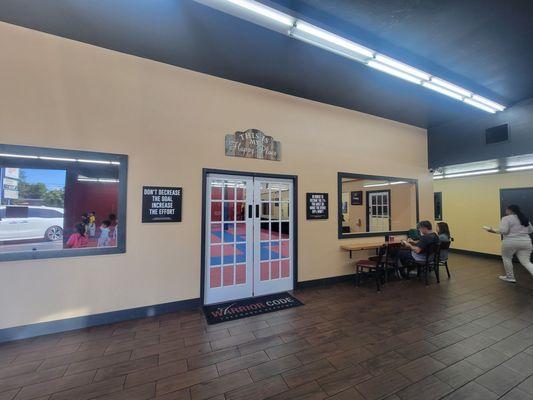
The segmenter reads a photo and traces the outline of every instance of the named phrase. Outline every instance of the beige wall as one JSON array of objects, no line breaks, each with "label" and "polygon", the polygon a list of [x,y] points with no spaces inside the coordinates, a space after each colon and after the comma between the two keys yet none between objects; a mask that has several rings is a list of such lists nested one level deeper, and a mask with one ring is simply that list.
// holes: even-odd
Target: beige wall
[{"label": "beige wall", "polygon": [[[0,263],[0,328],[200,297],[201,193],[202,168],[294,174],[299,177],[299,281],[349,274],[353,271],[348,256],[338,249],[342,241],[337,239],[337,171],[420,178],[421,216],[427,218],[432,215],[432,182],[426,170],[426,130],[205,75],[6,24],[0,23],[0,135],[2,143],[122,153],[129,155],[127,234],[127,254]],[[174,185],[184,187],[183,222],[170,224],[141,224],[141,189],[143,185]],[[257,127],[282,142],[282,162],[274,162],[224,157],[224,134]],[[330,219],[323,221],[305,221],[305,192],[330,192]]]},{"label": "beige wall", "polygon": [[442,192],[442,203],[443,221],[448,222],[454,241],[451,247],[459,249],[499,255],[501,243],[499,236],[485,232],[481,227],[485,225],[498,227],[500,219],[500,189],[508,188],[533,187],[533,172],[529,171],[519,172],[438,180],[434,182],[434,192]]}]

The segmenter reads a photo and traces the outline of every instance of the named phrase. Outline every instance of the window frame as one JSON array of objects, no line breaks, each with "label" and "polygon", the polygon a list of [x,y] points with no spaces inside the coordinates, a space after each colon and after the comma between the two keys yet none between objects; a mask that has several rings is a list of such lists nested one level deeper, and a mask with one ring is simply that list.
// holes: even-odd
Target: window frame
[{"label": "window frame", "polygon": [[[21,252],[0,253],[0,262],[24,260],[103,255],[126,253],[126,222],[128,159],[128,155],[110,153],[50,148],[31,146],[0,144],[0,154],[13,154],[31,156],[37,156],[57,158],[67,158],[97,160],[103,160],[120,163],[117,166],[119,174],[118,193],[118,216],[119,226],[117,238],[117,245],[113,247],[103,247],[72,249],[52,250],[37,250]],[[9,166],[31,168],[42,168],[46,165],[53,169],[66,169],[73,162],[48,160],[37,160],[33,159],[4,157],[0,156],[1,164],[8,160]]]},{"label": "window frame", "polygon": [[[443,208],[442,195],[442,191],[438,191],[440,192],[434,192],[434,220],[439,222],[443,221]],[[437,198],[440,208],[440,215],[437,215]]]},{"label": "window frame", "polygon": [[384,237],[390,235],[404,235],[408,233],[408,230],[399,231],[373,232],[346,233],[342,233],[342,178],[355,179],[365,179],[406,181],[415,185],[416,201],[416,221],[419,221],[419,194],[418,179],[410,178],[372,175],[343,172],[338,172],[337,177],[337,201],[338,239],[349,239],[367,237],[383,236]]}]

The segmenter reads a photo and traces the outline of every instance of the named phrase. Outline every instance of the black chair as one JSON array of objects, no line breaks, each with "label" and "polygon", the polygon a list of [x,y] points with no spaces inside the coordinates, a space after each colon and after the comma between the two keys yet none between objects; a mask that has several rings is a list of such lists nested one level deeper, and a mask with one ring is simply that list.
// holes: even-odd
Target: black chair
[{"label": "black chair", "polygon": [[387,251],[387,245],[382,245],[384,246],[379,247],[377,253],[378,253],[375,260],[368,259],[356,261],[356,285],[359,286],[360,284],[361,274],[365,272],[374,274],[376,283],[377,291],[379,292],[381,288],[381,279],[384,274],[385,259]]},{"label": "black chair", "polygon": [[394,270],[395,275],[400,279],[401,276],[398,264],[398,258],[399,252],[403,245],[399,242],[395,242],[393,243],[388,243],[385,257],[384,264],[385,282],[389,281],[388,280],[388,273],[390,269]]},{"label": "black chair", "polygon": [[432,269],[435,273],[437,283],[440,283],[439,270],[439,254],[440,244],[432,244],[427,246],[425,253],[425,261],[414,261],[417,266],[417,271],[419,277],[421,272],[423,273],[426,285],[429,285],[429,274]]},{"label": "black chair", "polygon": [[439,266],[443,266],[447,269],[446,270],[449,280],[451,277],[448,265],[448,256],[445,257],[447,258],[443,260],[441,257],[441,252],[444,250],[449,251],[451,243],[451,241],[444,241],[440,243],[439,251],[439,255],[438,262]]}]

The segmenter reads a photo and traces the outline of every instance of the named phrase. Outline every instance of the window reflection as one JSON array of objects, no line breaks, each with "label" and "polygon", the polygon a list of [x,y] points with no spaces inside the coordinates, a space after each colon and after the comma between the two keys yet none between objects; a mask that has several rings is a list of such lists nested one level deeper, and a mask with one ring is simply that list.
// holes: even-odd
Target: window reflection
[{"label": "window reflection", "polygon": [[360,234],[382,232],[393,232],[406,231],[416,226],[416,215],[417,203],[415,182],[397,178],[376,178],[346,174],[348,176],[342,176],[339,201],[340,215],[341,220],[339,224],[341,235]]}]

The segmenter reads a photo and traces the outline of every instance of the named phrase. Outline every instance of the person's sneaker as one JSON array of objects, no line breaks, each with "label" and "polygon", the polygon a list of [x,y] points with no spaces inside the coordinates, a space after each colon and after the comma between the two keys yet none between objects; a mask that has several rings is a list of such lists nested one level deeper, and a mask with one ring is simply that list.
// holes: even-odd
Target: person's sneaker
[{"label": "person's sneaker", "polygon": [[506,276],[499,276],[499,280],[500,279],[503,281],[512,283],[516,283],[516,280],[513,278],[509,278]]}]

